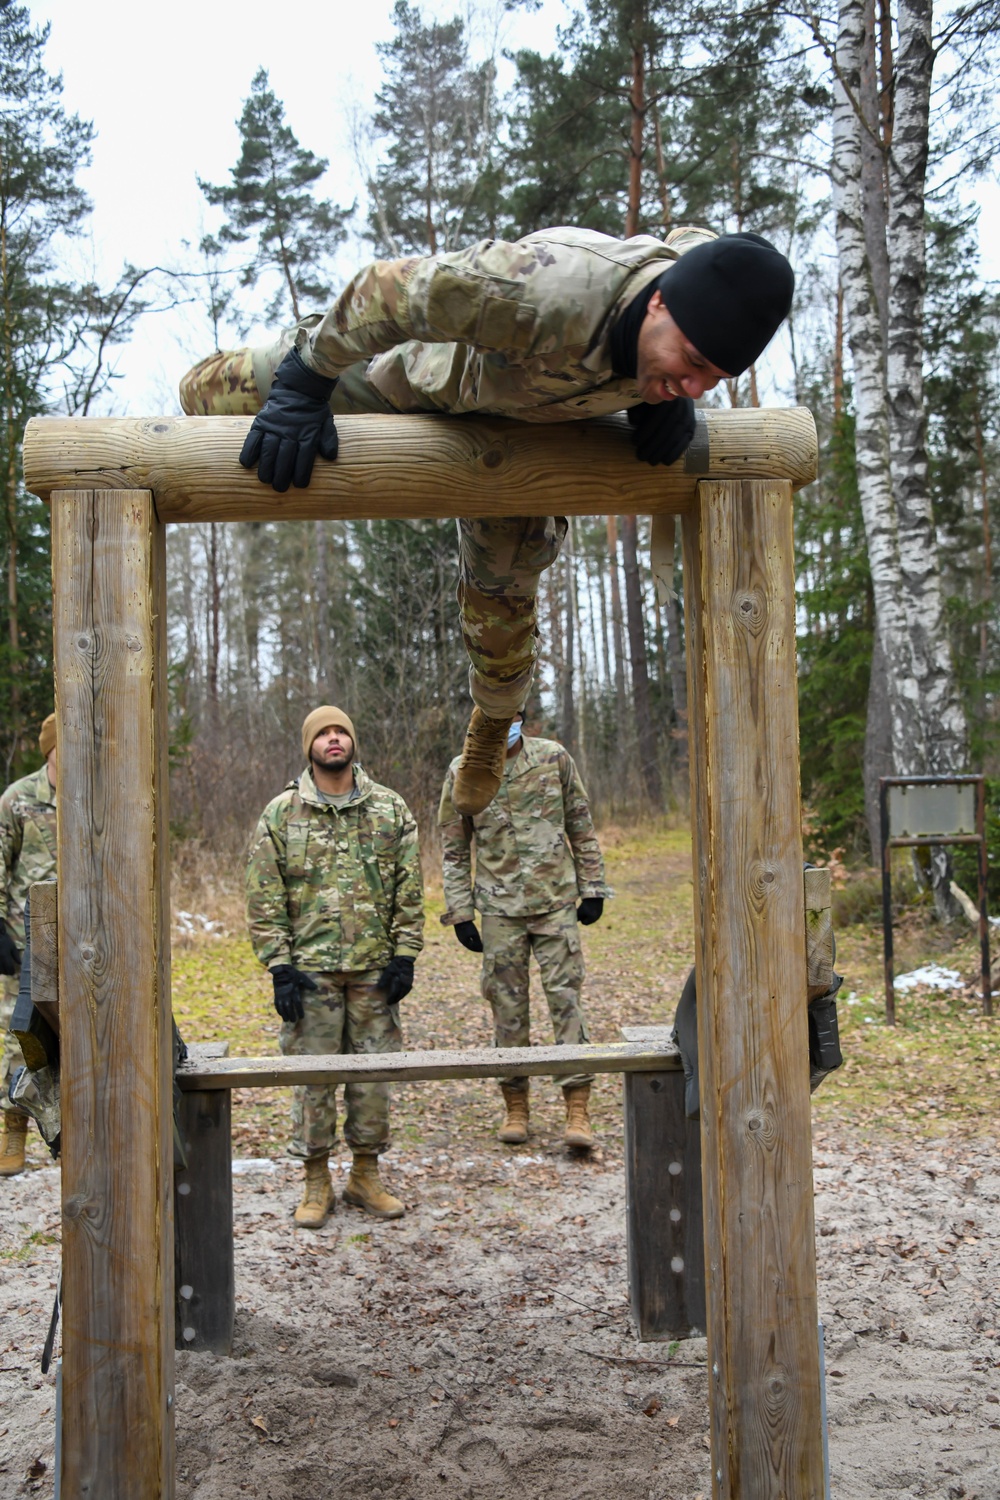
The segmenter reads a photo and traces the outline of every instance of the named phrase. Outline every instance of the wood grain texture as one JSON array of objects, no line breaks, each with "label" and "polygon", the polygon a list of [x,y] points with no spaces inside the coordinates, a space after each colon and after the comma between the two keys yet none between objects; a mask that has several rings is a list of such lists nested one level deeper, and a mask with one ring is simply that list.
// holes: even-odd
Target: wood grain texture
[{"label": "wood grain texture", "polygon": [[55,1033],[59,1034],[58,967],[58,887],[56,881],[32,883],[29,890],[32,1001]]},{"label": "wood grain texture", "polygon": [[804,870],[804,886],[808,995],[810,999],[826,994],[832,985],[834,969],[834,948],[832,916],[831,872],[826,868],[813,868]]},{"label": "wood grain texture", "polygon": [[[685,1117],[683,1070],[625,1073],[623,1083],[627,1258],[631,1315],[638,1338],[646,1342],[702,1335],[706,1326],[705,1273],[700,1124]],[[621,1031],[626,1040],[654,1047],[668,1041],[671,1027],[624,1026]]]},{"label": "wood grain texture", "polygon": [[682,460],[666,469],[636,462],[624,417],[541,426],[498,419],[370,415],[338,418],[341,451],[335,463],[317,462],[309,488],[278,495],[237,462],[250,419],[242,417],[172,417],[139,419],[37,418],[27,423],[23,453],[27,488],[47,500],[54,491],[84,487],[151,489],[161,521],[246,521],[325,518],[500,516],[519,514],[680,513],[692,506],[700,476],[779,475],[798,488],[816,477],[817,443],[813,417],[806,408],[699,410],[696,437]]},{"label": "wood grain texture", "polygon": [[72,1500],[173,1500],[173,1310],[171,1054],[166,848],[166,762],[163,533],[148,492],[60,493],[53,506],[54,635],[58,746],[59,978],[62,1061],[62,1162],[64,1290],[61,1494]]},{"label": "wood grain texture", "polygon": [[707,1269],[713,1496],[722,1500],[823,1500],[823,1474],[805,998],[806,970],[799,791],[791,486],[777,481],[707,482],[700,486],[699,514],[685,521],[685,594],[688,634],[696,909],[698,1016]]},{"label": "wood grain texture", "polygon": [[176,1076],[181,1090],[201,1090],[363,1082],[403,1082],[465,1078],[493,1078],[529,1075],[565,1076],[584,1071],[601,1072],[644,1071],[681,1068],[679,1054],[673,1043],[654,1046],[629,1043],[495,1049],[487,1048],[458,1051],[416,1051],[391,1054],[351,1054],[208,1059],[198,1055],[178,1068]]}]

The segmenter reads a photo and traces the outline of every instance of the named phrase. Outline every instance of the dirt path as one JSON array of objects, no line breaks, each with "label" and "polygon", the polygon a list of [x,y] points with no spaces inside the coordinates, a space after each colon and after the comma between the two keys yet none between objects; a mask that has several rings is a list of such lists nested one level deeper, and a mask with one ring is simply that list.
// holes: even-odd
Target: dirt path
[{"label": "dirt path", "polygon": [[[308,1236],[290,1224],[299,1172],[287,1161],[239,1172],[235,1180],[238,1295],[237,1346],[232,1358],[180,1353],[177,1358],[178,1500],[426,1500],[493,1500],[500,1494],[537,1500],[708,1500],[706,1344],[638,1345],[627,1324],[621,1163],[613,1141],[594,1165],[570,1160],[545,1133],[525,1149],[392,1152],[388,1171],[411,1209],[400,1224],[380,1225],[341,1205],[324,1231]],[[939,1139],[930,1147],[884,1149],[825,1131],[815,1140],[821,1314],[825,1327],[833,1495],[839,1500],[1000,1497],[1000,1304],[995,1276],[1000,1243],[1000,1186],[995,1143]],[[0,1498],[52,1494],[54,1390],[37,1370],[58,1264],[58,1173],[45,1167],[3,1185],[0,1395]]]}]

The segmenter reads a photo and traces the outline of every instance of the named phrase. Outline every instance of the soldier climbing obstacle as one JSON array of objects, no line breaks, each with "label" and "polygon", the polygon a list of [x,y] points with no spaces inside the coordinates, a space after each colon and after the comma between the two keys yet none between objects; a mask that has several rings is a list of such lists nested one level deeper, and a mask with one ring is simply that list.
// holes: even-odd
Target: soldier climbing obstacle
[{"label": "soldier climbing obstacle", "polygon": [[[795,277],[786,258],[760,236],[678,228],[663,242],[644,235],[623,241],[582,228],[540,230],[514,243],[487,240],[461,252],[372,263],[357,274],[327,313],[307,317],[268,346],[213,354],[185,375],[179,391],[186,414],[256,414],[239,460],[279,492],[308,485],[316,456],[333,461],[339,448],[333,414],[369,412],[497,415],[535,423],[572,421],[627,410],[639,460],[666,465],[679,459],[695,435],[694,400],[757,360],[790,310]],[[557,556],[568,523],[561,517],[460,520],[459,601],[474,707],[452,793],[456,811],[471,817],[486,808],[501,784],[509,725],[527,698],[535,654],[537,588],[540,574]]]}]

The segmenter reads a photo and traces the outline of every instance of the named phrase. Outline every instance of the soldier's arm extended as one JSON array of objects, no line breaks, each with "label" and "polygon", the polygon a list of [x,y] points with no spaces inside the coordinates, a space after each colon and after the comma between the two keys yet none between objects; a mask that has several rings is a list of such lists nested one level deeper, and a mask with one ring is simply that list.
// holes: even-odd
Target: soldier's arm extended
[{"label": "soldier's arm extended", "polygon": [[246,870],[246,909],[248,929],[255,955],[267,967],[291,963],[292,934],[287,905],[287,896],[284,878],[285,852],[284,827],[279,819],[270,819],[265,811],[256,828]]},{"label": "soldier's arm extended", "polygon": [[443,786],[438,813],[438,824],[442,850],[443,887],[446,909],[441,918],[442,924],[451,925],[473,921],[475,916],[472,883],[472,854],[469,821],[457,813],[452,800],[453,772],[449,770]]},{"label": "soldier's arm extended", "polygon": [[305,343],[297,340],[304,363],[325,377],[336,377],[353,364],[412,340],[432,344],[463,344],[483,352],[503,351],[512,356],[527,352],[536,329],[537,310],[530,297],[530,281],[538,266],[537,252],[528,245],[487,240],[461,251],[428,257],[411,257],[371,263],[354,277],[321,320],[310,329]]},{"label": "soldier's arm extended", "polygon": [[424,901],[417,826],[412,814],[404,802],[399,798],[400,824],[396,848],[394,904],[393,908],[392,939],[394,957],[416,957],[423,948]]},{"label": "soldier's arm extended", "polygon": [[584,898],[591,897],[610,898],[614,893],[605,881],[603,860],[584,787],[575,763],[570,755],[564,752],[560,757],[559,769],[563,792],[564,821],[576,871],[579,897]]}]

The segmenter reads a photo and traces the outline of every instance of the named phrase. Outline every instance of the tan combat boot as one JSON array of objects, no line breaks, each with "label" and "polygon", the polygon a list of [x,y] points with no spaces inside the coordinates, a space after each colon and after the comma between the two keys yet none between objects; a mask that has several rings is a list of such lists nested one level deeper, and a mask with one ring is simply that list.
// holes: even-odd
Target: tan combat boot
[{"label": "tan combat boot", "polygon": [[514,714],[501,718],[488,718],[479,708],[474,707],[464,743],[461,759],[455,775],[452,798],[456,810],[463,816],[473,816],[483,811],[495,797],[501,785],[506,757],[508,733]]},{"label": "tan combat boot", "polygon": [[7,1110],[3,1112],[3,1130],[0,1136],[0,1177],[9,1177],[20,1174],[25,1168],[25,1151],[28,1116],[20,1111]]},{"label": "tan combat boot", "polygon": [[351,1171],[343,1193],[345,1202],[362,1208],[374,1217],[382,1219],[397,1219],[403,1216],[405,1209],[404,1204],[386,1190],[380,1179],[377,1154],[354,1151]]},{"label": "tan combat boot", "polygon": [[589,1117],[589,1107],[590,1084],[563,1089],[566,1104],[567,1118],[563,1141],[570,1146],[589,1149],[595,1144]]},{"label": "tan combat boot", "polygon": [[519,1089],[504,1083],[501,1088],[506,1110],[506,1117],[498,1133],[499,1141],[510,1144],[522,1144],[527,1141],[529,1133],[529,1092],[527,1086]]},{"label": "tan combat boot", "polygon": [[294,1212],[294,1221],[299,1227],[320,1228],[335,1205],[334,1193],[328,1167],[328,1155],[324,1154],[305,1160],[305,1182],[302,1200]]}]

